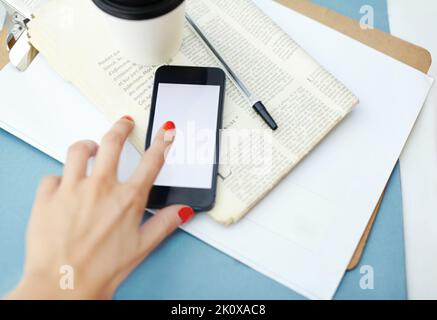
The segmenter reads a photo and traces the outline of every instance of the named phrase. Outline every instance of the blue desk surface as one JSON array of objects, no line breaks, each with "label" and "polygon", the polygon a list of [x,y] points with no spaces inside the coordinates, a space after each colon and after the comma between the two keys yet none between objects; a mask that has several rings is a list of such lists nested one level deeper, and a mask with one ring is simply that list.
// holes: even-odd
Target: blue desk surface
[{"label": "blue desk surface", "polygon": [[[147,259],[122,285],[114,298],[153,299],[304,299],[300,295],[268,278],[182,231],[178,231]],[[36,188],[40,180],[45,175],[62,173],[62,165],[4,131],[0,131],[0,297],[14,287],[20,278],[23,265],[25,231]],[[361,262],[357,269],[346,274],[336,295],[337,299],[406,299],[401,187],[398,165],[392,176],[379,214]],[[388,24],[386,2],[382,0],[316,0],[315,2],[357,19],[360,17],[360,9],[362,5],[372,5],[375,9],[375,19],[376,27],[388,31]],[[374,290],[364,290],[360,288],[361,266],[371,266],[374,271]]]}]

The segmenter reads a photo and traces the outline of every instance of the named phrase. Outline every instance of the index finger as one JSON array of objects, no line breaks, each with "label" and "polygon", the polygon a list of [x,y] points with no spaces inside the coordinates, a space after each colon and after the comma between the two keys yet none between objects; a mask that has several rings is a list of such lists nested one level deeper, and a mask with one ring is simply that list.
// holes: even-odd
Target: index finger
[{"label": "index finger", "polygon": [[176,132],[175,124],[171,121],[167,121],[160,129],[156,135],[152,144],[148,150],[144,154],[138,167],[129,181],[131,183],[140,187],[147,194],[148,194],[165,162],[165,157],[175,138]]}]

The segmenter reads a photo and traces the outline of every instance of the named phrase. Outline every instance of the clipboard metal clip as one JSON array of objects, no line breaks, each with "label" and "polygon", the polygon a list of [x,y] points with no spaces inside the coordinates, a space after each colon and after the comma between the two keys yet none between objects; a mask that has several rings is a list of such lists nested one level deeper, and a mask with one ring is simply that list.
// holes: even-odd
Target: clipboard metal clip
[{"label": "clipboard metal clip", "polygon": [[17,12],[16,12],[12,15],[11,20],[11,24],[12,24],[8,32],[7,38],[6,39],[6,43],[8,50],[11,50],[15,44],[23,34],[25,32],[26,28],[26,24],[29,20]]},{"label": "clipboard metal clip", "polygon": [[27,31],[27,23],[31,20],[13,7],[9,6],[7,2],[1,1],[6,7],[8,11],[8,16],[6,26],[8,33],[6,39],[6,47],[9,54],[9,62],[20,71],[25,71],[30,65],[39,52],[29,43]]}]

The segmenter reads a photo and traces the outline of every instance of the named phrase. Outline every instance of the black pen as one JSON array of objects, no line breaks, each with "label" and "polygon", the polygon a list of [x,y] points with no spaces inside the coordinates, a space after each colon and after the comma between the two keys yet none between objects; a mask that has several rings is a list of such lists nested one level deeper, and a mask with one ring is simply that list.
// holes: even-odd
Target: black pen
[{"label": "black pen", "polygon": [[186,13],[186,18],[190,25],[216,57],[224,67],[228,75],[234,82],[244,95],[245,95],[252,105],[253,108],[256,112],[272,130],[277,130],[278,126],[273,118],[270,114],[267,109],[262,102],[253,95],[246,86],[233,71],[222,57],[209,41],[192,19]]}]

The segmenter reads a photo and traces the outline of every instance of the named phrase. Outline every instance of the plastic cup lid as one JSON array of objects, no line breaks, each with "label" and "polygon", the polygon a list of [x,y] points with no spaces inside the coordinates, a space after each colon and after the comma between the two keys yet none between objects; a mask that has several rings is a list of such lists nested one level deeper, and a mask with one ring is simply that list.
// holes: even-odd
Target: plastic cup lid
[{"label": "plastic cup lid", "polygon": [[98,8],[99,7],[103,11],[113,16],[124,19],[131,20],[143,20],[156,18],[170,12],[179,6],[185,0],[92,0]]}]

